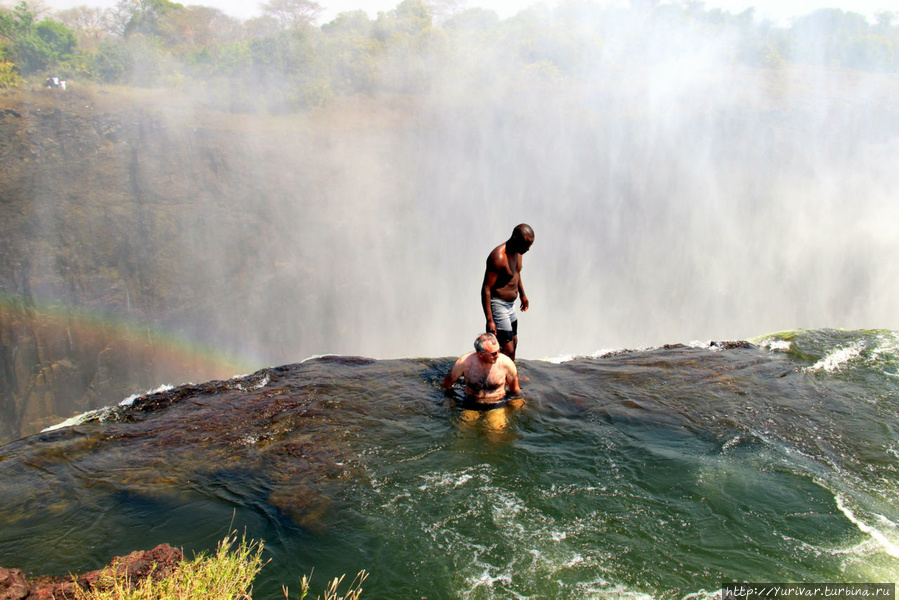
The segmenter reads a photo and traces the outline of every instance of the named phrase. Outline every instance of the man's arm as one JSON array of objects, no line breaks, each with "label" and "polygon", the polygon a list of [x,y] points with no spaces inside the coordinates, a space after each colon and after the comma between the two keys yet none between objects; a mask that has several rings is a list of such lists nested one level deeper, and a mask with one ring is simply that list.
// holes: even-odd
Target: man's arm
[{"label": "man's arm", "polygon": [[529,302],[526,294],[524,290],[522,281],[521,272],[523,268],[523,256],[520,255],[518,261],[518,290],[520,301],[520,310],[523,312],[528,310],[529,306]]},{"label": "man's arm", "polygon": [[521,283],[521,278],[519,274],[519,282],[518,289],[520,300],[520,310],[523,312],[528,310],[529,306],[529,302],[527,296]]},{"label": "man's arm", "polygon": [[517,369],[513,361],[504,355],[500,354],[500,356],[507,358],[504,362],[506,366],[506,386],[507,384],[509,394],[516,396],[520,396],[521,392],[518,375],[517,374]]},{"label": "man's arm", "polygon": [[494,266],[494,260],[493,253],[487,258],[487,264],[481,291],[481,298],[483,311],[486,319],[486,331],[495,335],[497,330],[493,317],[491,304],[492,294],[492,289],[496,283],[499,274]]},{"label": "man's arm", "polygon": [[464,357],[460,357],[454,364],[450,371],[446,376],[443,382],[443,387],[446,389],[450,389],[453,385],[464,373]]}]

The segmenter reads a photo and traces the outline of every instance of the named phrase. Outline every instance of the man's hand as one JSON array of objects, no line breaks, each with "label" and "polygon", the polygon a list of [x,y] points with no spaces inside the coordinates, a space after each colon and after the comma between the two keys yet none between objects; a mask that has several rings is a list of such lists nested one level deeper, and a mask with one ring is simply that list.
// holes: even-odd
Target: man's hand
[{"label": "man's hand", "polygon": [[491,319],[486,322],[486,331],[491,334],[495,335],[497,334],[497,330],[495,322]]},{"label": "man's hand", "polygon": [[529,307],[529,303],[527,297],[522,295],[521,298],[520,310],[523,312],[527,311]]}]

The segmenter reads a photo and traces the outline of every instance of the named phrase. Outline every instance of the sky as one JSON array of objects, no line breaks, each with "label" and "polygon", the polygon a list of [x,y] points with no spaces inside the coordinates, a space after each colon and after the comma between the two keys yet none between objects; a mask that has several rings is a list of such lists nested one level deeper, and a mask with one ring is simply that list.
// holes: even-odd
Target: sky
[{"label": "sky", "polygon": [[[701,3],[707,8],[719,8],[734,13],[739,13],[750,7],[754,7],[758,16],[786,24],[791,17],[807,14],[818,8],[838,8],[863,14],[870,19],[878,12],[898,10],[889,6],[896,0],[708,0]],[[320,23],[327,22],[341,12],[362,9],[375,18],[378,12],[393,9],[401,0],[317,0],[326,9]],[[182,5],[199,4],[217,8],[234,17],[247,18],[259,15],[259,2],[252,0],[205,0],[197,2],[181,0]],[[532,0],[463,0],[463,6],[485,8],[495,10],[502,19],[512,16],[521,10],[537,3]],[[117,0],[43,0],[52,9],[62,9],[82,5],[98,7],[107,7],[115,4]],[[627,0],[604,0],[609,4],[627,4]],[[13,5],[15,0],[0,0],[0,4]],[[554,1],[542,3],[552,7]]]}]

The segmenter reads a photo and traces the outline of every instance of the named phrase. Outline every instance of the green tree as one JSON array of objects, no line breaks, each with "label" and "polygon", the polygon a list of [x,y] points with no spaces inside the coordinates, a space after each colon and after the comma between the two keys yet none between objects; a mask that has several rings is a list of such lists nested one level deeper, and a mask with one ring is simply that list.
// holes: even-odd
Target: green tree
[{"label": "green tree", "polygon": [[124,35],[143,34],[155,35],[159,34],[160,23],[171,13],[184,10],[184,6],[169,0],[120,0],[119,7],[131,15],[124,28]]},{"label": "green tree", "polygon": [[793,61],[830,66],[848,66],[856,53],[852,48],[857,40],[867,34],[868,24],[864,16],[853,12],[845,12],[839,9],[819,9],[796,20],[790,30],[790,56]]},{"label": "green tree", "polygon": [[374,25],[373,36],[382,41],[388,41],[391,37],[401,34],[416,36],[431,28],[433,24],[433,19],[428,8],[422,0],[403,0],[394,10],[380,13]]},{"label": "green tree", "polygon": [[119,83],[125,81],[132,68],[132,62],[130,54],[124,44],[116,40],[104,40],[100,44],[97,52],[93,55],[90,68],[90,74],[105,83]]},{"label": "green tree", "polygon": [[240,22],[217,9],[203,6],[189,6],[182,10],[172,11],[165,15],[157,24],[157,34],[170,46],[179,49],[182,53],[195,52],[239,39]]},{"label": "green tree", "polygon": [[260,5],[264,14],[275,18],[279,23],[282,29],[289,30],[311,26],[323,11],[322,6],[311,0],[271,0]]},{"label": "green tree", "polygon": [[0,35],[6,42],[4,54],[15,63],[21,73],[27,75],[44,69],[56,63],[70,59],[77,46],[77,42],[74,32],[60,22],[46,20],[36,23],[35,17],[25,2],[20,2],[11,13],[0,13]]},{"label": "green tree", "polygon": [[58,11],[55,18],[64,25],[74,31],[78,38],[78,43],[81,48],[87,47],[96,48],[99,43],[109,32],[109,12],[99,8],[84,6],[77,6],[69,9]]},{"label": "green tree", "polygon": [[383,44],[372,38],[374,24],[363,10],[340,13],[333,21],[322,26],[324,37],[323,56],[328,63],[332,87],[336,92],[373,92],[377,82],[376,58],[383,50]]}]

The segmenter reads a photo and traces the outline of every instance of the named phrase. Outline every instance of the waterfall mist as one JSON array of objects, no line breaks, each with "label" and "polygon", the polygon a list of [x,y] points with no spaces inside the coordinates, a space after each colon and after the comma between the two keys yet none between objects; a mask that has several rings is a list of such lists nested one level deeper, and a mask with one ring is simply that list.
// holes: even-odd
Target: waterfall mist
[{"label": "waterfall mist", "polygon": [[[121,263],[132,279],[150,269],[167,282],[149,298],[124,290],[163,326],[261,365],[293,362],[324,352],[386,357],[459,355],[485,327],[478,294],[487,255],[521,221],[534,226],[537,240],[524,262],[523,280],[532,305],[520,322],[520,356],[527,359],[698,340],[742,338],[802,327],[898,328],[896,207],[898,131],[896,76],[808,65],[753,68],[735,63],[733,42],[724,34],[636,19],[634,11],[604,12],[600,21],[579,14],[532,8],[526,18],[576,27],[581,54],[567,70],[499,50],[475,30],[442,42],[440,54],[423,48],[409,54],[396,78],[428,77],[427,91],[336,97],[328,106],[299,115],[229,115],[207,108],[222,102],[195,89],[195,103],[161,102],[146,108],[136,144],[120,173],[129,183],[135,228],[119,234]],[[170,243],[149,248],[148,231],[164,232]]]},{"label": "waterfall mist", "polygon": [[[521,317],[521,357],[534,358],[696,340],[745,338],[779,330],[805,327],[896,328],[897,206],[888,199],[898,182],[896,77],[814,67],[755,69],[731,66],[721,40],[698,39],[665,61],[658,50],[641,65],[600,59],[568,80],[480,52],[471,64],[428,66],[447,69],[428,94],[346,101],[345,108],[367,117],[280,144],[278,159],[258,156],[267,181],[279,181],[278,191],[265,197],[266,229],[249,301],[221,314],[218,330],[231,330],[241,320],[260,351],[275,362],[327,352],[383,357],[452,355],[465,351],[484,325],[478,296],[486,255],[522,221],[535,227],[536,243],[525,259],[523,278],[533,308]],[[303,193],[311,178],[327,178],[313,195]],[[619,35],[642,35],[621,26]]]}]

